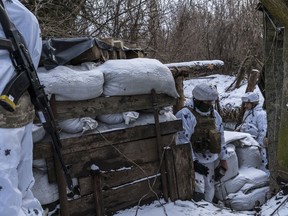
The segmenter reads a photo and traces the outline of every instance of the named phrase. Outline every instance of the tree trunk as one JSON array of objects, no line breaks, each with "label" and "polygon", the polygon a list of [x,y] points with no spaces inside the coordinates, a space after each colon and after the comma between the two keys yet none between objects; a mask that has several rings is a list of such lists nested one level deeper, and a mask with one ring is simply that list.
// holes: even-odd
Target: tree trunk
[{"label": "tree trunk", "polygon": [[287,15],[288,7],[283,0],[261,0],[263,4],[273,17],[265,16],[264,28],[265,28],[265,75],[266,79],[265,83],[268,126],[268,133],[269,143],[268,150],[271,178],[271,187],[272,191],[277,191],[278,187],[277,183],[275,181],[279,176],[287,180],[288,180],[288,159],[287,155],[288,149],[288,127],[287,123],[288,113],[286,106],[288,99],[288,87],[287,83],[288,75],[288,34],[284,35],[284,31],[280,31],[274,27],[288,26],[288,13]]}]

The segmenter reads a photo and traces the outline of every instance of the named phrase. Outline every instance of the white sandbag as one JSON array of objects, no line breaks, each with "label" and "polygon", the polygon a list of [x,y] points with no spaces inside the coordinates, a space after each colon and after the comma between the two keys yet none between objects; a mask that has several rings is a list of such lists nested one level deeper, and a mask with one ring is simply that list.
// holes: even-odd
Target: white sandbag
[{"label": "white sandbag", "polygon": [[130,112],[126,112],[122,113],[122,115],[124,119],[126,125],[129,125],[131,121],[132,122],[135,122],[139,117],[139,113],[134,111],[128,111]]},{"label": "white sandbag", "polygon": [[58,188],[57,184],[55,183],[51,183],[51,185],[48,181],[48,177],[47,172],[45,172],[35,169],[33,169],[33,174],[35,179],[35,183],[33,187],[32,186],[32,191],[34,195],[39,201],[41,204],[42,205],[43,205],[55,202],[56,201],[59,199]]},{"label": "white sandbag", "polygon": [[259,146],[248,146],[244,145],[243,147],[236,147],[236,151],[238,159],[239,167],[249,167],[260,168],[261,164],[262,166],[261,155],[259,150]]},{"label": "white sandbag", "polygon": [[[142,125],[153,124],[155,123],[154,114],[148,113],[140,113],[139,118],[138,117],[137,121],[131,123],[130,125],[133,126]],[[159,122],[164,122],[177,120],[176,116],[171,112],[163,112],[163,113],[158,115],[159,119]]]},{"label": "white sandbag", "polygon": [[220,183],[216,183],[215,186],[215,195],[218,199],[223,201],[228,194],[240,191],[240,190],[245,191],[252,187],[254,187],[260,185],[264,182],[267,182],[269,179],[269,175],[263,171],[252,167],[248,168],[249,167],[243,167],[239,169],[239,174],[235,177],[226,181],[221,181]]},{"label": "white sandbag", "polygon": [[228,157],[226,161],[227,161],[228,169],[224,176],[221,179],[222,182],[230,179],[238,175],[239,168],[238,167],[238,159],[237,155],[235,151],[235,146],[231,144],[228,144],[227,147],[227,153]]},{"label": "white sandbag", "polygon": [[105,81],[103,89],[103,93],[105,96],[124,95],[150,94],[152,89],[155,89],[156,93],[162,93],[166,94],[175,98],[179,97],[175,86],[175,82],[172,74],[168,67],[163,64],[159,61],[155,59],[141,58],[134,58],[136,59],[109,60],[104,63],[97,68],[103,72]]},{"label": "white sandbag", "polygon": [[42,125],[34,124],[33,123],[32,132],[33,143],[36,143],[42,140],[44,137],[46,133],[46,132]]},{"label": "white sandbag", "polygon": [[226,198],[225,202],[224,202],[226,206],[235,210],[243,211],[248,210],[253,210],[253,209],[256,203],[257,206],[264,204],[266,202],[268,195],[269,191],[269,187],[268,186],[266,187],[258,188],[254,190],[250,191],[246,194],[241,191],[240,191],[236,193],[229,194]]},{"label": "white sandbag", "polygon": [[246,177],[247,178],[247,182],[245,183],[251,183],[249,184],[256,185],[265,182],[269,180],[269,174],[268,174],[262,170],[252,167],[241,167],[239,170],[239,174],[240,174]]},{"label": "white sandbag", "polygon": [[231,179],[224,181],[219,182],[221,183],[216,183],[215,186],[215,197],[220,200],[223,201],[226,197],[228,194],[237,192],[247,183],[247,179],[244,175],[240,174],[238,174],[238,175]]},{"label": "white sandbag", "polygon": [[124,122],[124,119],[122,113],[118,113],[114,114],[109,114],[99,115],[95,118],[98,120],[104,123],[113,125],[114,124],[118,124]]},{"label": "white sandbag", "polygon": [[205,190],[205,186],[204,179],[203,175],[199,174],[200,173],[195,172],[195,192],[202,193],[204,194]]},{"label": "white sandbag", "polygon": [[75,118],[66,120],[59,122],[58,127],[59,125],[60,130],[67,133],[83,133],[86,131],[92,130],[97,128],[98,124],[99,123],[95,120],[89,117],[84,117],[80,118]]},{"label": "white sandbag", "polygon": [[55,99],[58,101],[73,101],[90,99],[98,97],[103,93],[103,88],[104,78],[103,74],[97,67],[90,70],[84,68],[80,69],[74,68],[73,69],[66,66],[60,66],[48,71],[41,66],[38,70],[38,75],[41,82],[45,87],[45,92],[50,95],[55,93]]}]

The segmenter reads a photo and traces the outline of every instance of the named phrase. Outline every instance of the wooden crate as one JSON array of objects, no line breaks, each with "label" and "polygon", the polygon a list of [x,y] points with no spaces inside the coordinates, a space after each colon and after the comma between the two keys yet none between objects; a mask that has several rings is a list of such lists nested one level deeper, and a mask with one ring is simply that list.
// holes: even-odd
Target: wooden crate
[{"label": "wooden crate", "polygon": [[[34,159],[44,158],[47,164],[49,181],[58,183],[61,207],[61,215],[102,215],[111,213],[137,204],[141,198],[142,204],[160,197],[183,200],[192,198],[193,184],[192,168],[190,145],[175,146],[175,134],[182,129],[182,121],[178,120],[159,123],[156,116],[154,124],[143,125],[101,133],[91,132],[79,137],[74,137],[62,139],[62,154],[65,164],[70,166],[69,171],[73,178],[77,178],[80,189],[80,196],[73,200],[68,200],[66,194],[66,185],[60,170],[55,164],[53,156],[53,149],[49,139],[45,139],[34,146]],[[125,111],[154,108],[155,112],[160,107],[175,104],[175,99],[164,95],[157,95],[156,100],[151,100],[151,95],[139,95],[133,96],[99,98],[82,102],[53,102],[53,109],[58,120],[63,119],[88,116],[95,116],[100,114],[117,113]],[[90,169],[94,165],[98,166],[99,170]]]}]

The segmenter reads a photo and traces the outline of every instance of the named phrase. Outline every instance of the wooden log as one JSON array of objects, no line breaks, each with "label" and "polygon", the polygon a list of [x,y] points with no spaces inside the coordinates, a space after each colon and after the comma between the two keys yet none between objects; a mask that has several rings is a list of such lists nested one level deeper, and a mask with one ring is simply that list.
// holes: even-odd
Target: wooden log
[{"label": "wooden log", "polygon": [[185,62],[175,63],[165,64],[171,71],[174,77],[182,76],[192,78],[203,76],[207,76],[208,75],[221,73],[224,65],[224,61],[214,60],[209,60],[205,61],[195,61]]},{"label": "wooden log", "polygon": [[[145,125],[138,126],[106,132],[101,134],[91,132],[84,135],[80,137],[75,135],[69,138],[65,138],[61,137],[62,144],[62,148],[61,150],[62,154],[70,154],[76,152],[87,151],[87,152],[95,148],[98,148],[118,143],[122,143],[137,140],[149,138],[156,136],[155,127],[154,123],[153,124]],[[53,157],[53,151],[50,139],[47,139],[35,144],[34,143],[33,154],[34,159],[49,158]],[[164,122],[160,123],[160,127],[161,135],[171,134],[179,131],[182,127],[182,120],[176,120],[172,121]],[[109,142],[105,141],[109,139]]]},{"label": "wooden log", "polygon": [[[118,169],[122,167],[129,167],[133,164],[126,159],[128,158],[138,164],[156,161],[159,159],[157,152],[157,143],[155,138],[150,138],[148,139],[140,140],[119,144],[115,144],[114,147],[111,145],[98,149],[94,149],[87,151],[76,152],[71,154],[63,154],[63,158],[66,164],[70,166],[69,170],[73,178],[74,177],[81,177],[89,175],[90,165],[95,164],[101,168],[99,169],[106,171]],[[48,177],[50,182],[54,182],[55,178],[54,167],[52,158],[47,158]],[[174,134],[169,135],[162,136],[163,143],[167,144],[174,140]]]},{"label": "wooden log", "polygon": [[179,198],[179,199],[184,200],[191,200],[194,188],[194,183],[195,179],[193,169],[193,163],[190,145],[188,144],[183,144],[181,145],[177,145],[172,148],[173,152],[174,164],[176,172],[177,183],[177,187]]},{"label": "wooden log", "polygon": [[[145,109],[150,109],[152,106],[150,98],[151,98],[151,95],[135,95],[131,96],[123,96],[101,97],[95,98],[90,100],[78,101],[55,101],[56,105],[52,104],[56,109],[54,114],[57,120],[63,120],[72,118],[87,117],[96,117],[97,115],[118,113],[122,112],[142,110]],[[157,94],[158,107],[171,106],[175,105],[177,100],[176,98],[173,98],[163,94]]]},{"label": "wooden log", "polygon": [[84,62],[96,62],[102,60],[102,54],[101,50],[97,46],[93,46],[93,47],[89,49],[83,53],[71,60],[70,63],[73,65],[79,65]]},{"label": "wooden log", "polygon": [[255,90],[260,74],[259,70],[255,69],[252,69],[252,70],[249,75],[248,82],[246,90],[246,92],[253,92]]},{"label": "wooden log", "polygon": [[178,93],[180,97],[178,99],[176,105],[172,108],[174,108],[174,113],[178,112],[181,108],[183,108],[185,100],[185,97],[183,87],[184,76],[178,76],[175,78],[176,88]]}]

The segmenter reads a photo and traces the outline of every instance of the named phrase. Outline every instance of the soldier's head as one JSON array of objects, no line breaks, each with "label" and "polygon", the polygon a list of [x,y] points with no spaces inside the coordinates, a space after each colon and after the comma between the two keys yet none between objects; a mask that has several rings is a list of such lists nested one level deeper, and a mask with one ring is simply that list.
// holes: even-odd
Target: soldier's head
[{"label": "soldier's head", "polygon": [[243,97],[241,99],[244,105],[244,108],[248,110],[251,109],[253,109],[259,102],[259,97],[258,93],[252,92],[248,92],[246,93],[245,93]]},{"label": "soldier's head", "polygon": [[213,106],[215,102],[218,98],[218,93],[216,87],[203,83],[202,84],[198,84],[192,91],[193,97],[194,107],[198,109],[202,112],[208,112],[212,110],[213,110]]}]

